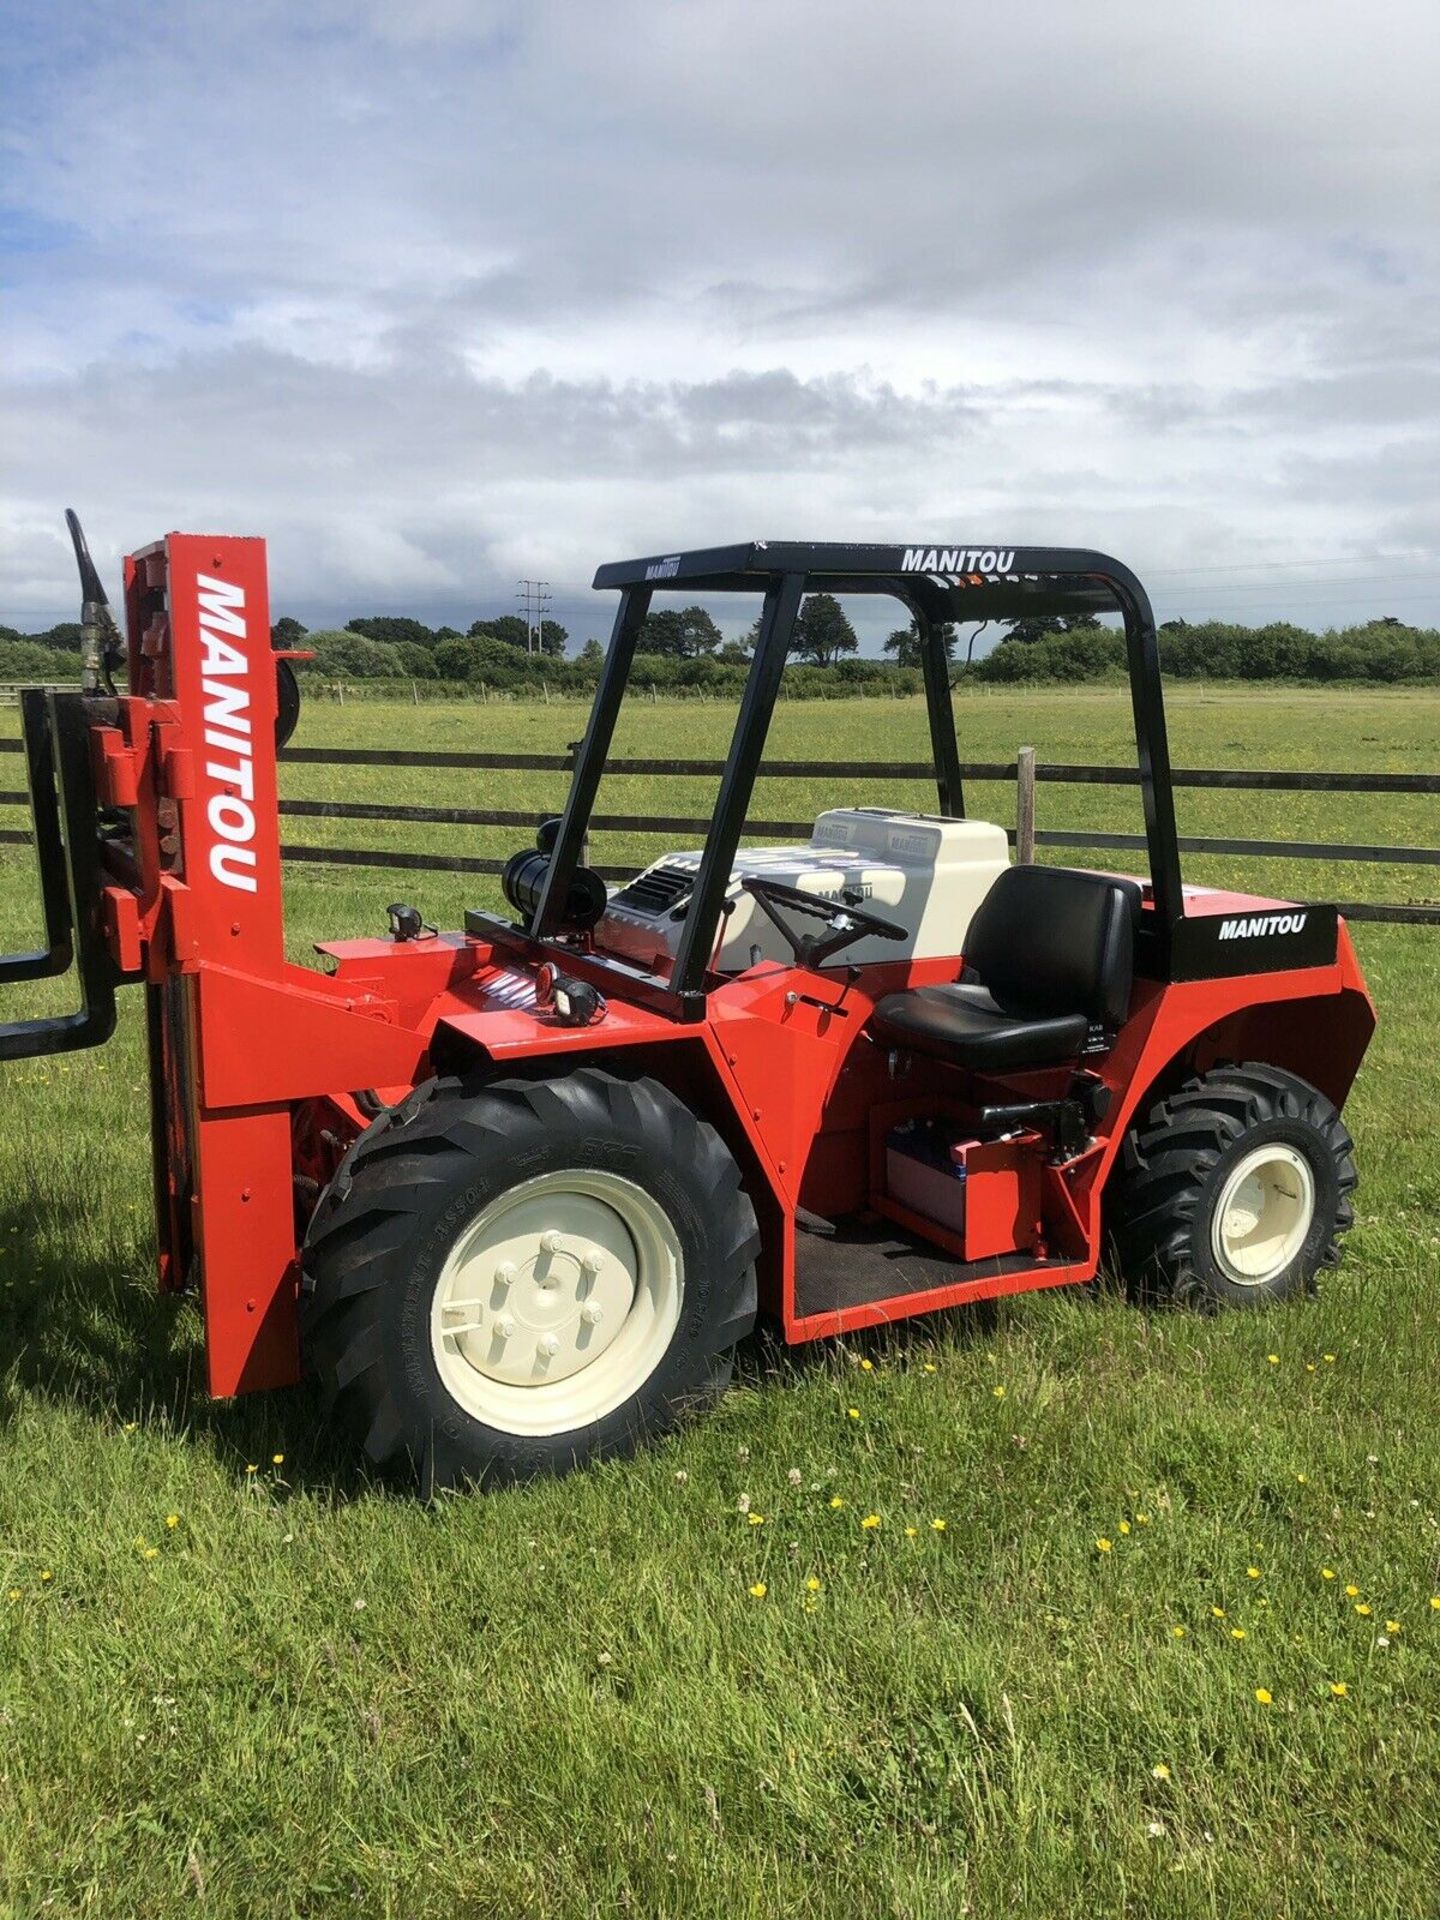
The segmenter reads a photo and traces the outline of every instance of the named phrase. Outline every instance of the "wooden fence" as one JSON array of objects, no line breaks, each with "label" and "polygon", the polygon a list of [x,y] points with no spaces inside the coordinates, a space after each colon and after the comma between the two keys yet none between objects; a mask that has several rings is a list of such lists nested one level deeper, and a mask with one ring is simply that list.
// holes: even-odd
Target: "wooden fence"
[{"label": "wooden fence", "polygon": [[[1175,788],[1278,793],[1440,795],[1440,774],[1315,772],[1275,769],[1175,769],[1172,777]],[[289,748],[282,754],[282,765],[569,774],[571,755],[410,750]],[[1440,868],[1440,847],[1181,835],[1181,853]],[[282,798],[281,816],[512,829],[532,834],[537,811]],[[1023,748],[1017,762],[961,764],[966,782],[1019,782],[1017,817],[1022,833],[1033,820],[1033,783],[1139,787],[1135,768],[1038,762]],[[498,875],[506,863],[500,858],[289,843],[281,846],[286,861],[418,871]],[[930,762],[765,762],[761,775],[766,780],[934,782]],[[711,826],[708,818],[650,814],[604,813],[592,816],[591,832],[681,835],[702,840]],[[1143,853],[1144,835],[1085,828],[1035,828],[1034,846]],[[1440,902],[1407,903],[1337,902],[1349,920],[1440,926]],[[719,778],[724,763],[712,760],[617,757],[607,763],[610,774]],[[809,839],[811,819],[754,819],[747,822],[746,838],[781,842]],[[629,878],[635,867],[598,863],[595,870],[606,880]],[[0,844],[27,844],[32,836],[21,829],[0,829]],[[0,791],[0,806],[28,805],[25,791]],[[0,740],[0,753],[22,751],[18,740]]]}]

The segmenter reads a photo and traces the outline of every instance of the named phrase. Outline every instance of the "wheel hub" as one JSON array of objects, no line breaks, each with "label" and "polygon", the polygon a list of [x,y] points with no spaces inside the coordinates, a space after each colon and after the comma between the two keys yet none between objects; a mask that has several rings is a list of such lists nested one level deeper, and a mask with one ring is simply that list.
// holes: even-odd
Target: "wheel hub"
[{"label": "wheel hub", "polygon": [[519,1202],[471,1243],[455,1266],[450,1293],[440,1310],[441,1343],[489,1379],[520,1385],[563,1379],[596,1360],[616,1338],[634,1301],[637,1278],[636,1247],[614,1209],[588,1194],[548,1194]]},{"label": "wheel hub", "polygon": [[1220,1269],[1238,1286],[1259,1286],[1278,1277],[1290,1266],[1308,1237],[1315,1210],[1315,1179],[1307,1158],[1281,1142],[1269,1142],[1242,1156],[1228,1175],[1214,1211],[1211,1236],[1212,1250]]},{"label": "wheel hub", "polygon": [[600,1418],[643,1384],[663,1356],[680,1317],[684,1265],[674,1228],[664,1210],[646,1189],[614,1173],[579,1169],[538,1176],[494,1201],[455,1239],[432,1295],[431,1350],[442,1381],[455,1400],[477,1419],[507,1431],[539,1434],[563,1432]]}]

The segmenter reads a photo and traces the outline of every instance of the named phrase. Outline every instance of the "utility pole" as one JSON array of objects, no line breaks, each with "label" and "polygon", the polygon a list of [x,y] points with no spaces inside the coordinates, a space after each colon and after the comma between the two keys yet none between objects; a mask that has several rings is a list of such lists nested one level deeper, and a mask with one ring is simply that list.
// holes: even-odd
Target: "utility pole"
[{"label": "utility pole", "polygon": [[543,651],[542,645],[544,612],[551,600],[548,581],[525,578],[517,583],[517,600],[523,608],[527,627],[527,653]]}]

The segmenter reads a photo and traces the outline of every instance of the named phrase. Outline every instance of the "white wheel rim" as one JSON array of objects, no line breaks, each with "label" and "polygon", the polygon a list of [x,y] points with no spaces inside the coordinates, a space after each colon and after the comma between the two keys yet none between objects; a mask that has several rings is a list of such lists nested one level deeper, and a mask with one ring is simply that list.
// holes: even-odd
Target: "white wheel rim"
[{"label": "white wheel rim", "polygon": [[1240,1158],[1227,1178],[1213,1216],[1211,1238],[1215,1259],[1226,1276],[1238,1286],[1259,1286],[1278,1277],[1289,1267],[1307,1240],[1315,1212],[1315,1184],[1313,1170],[1304,1156],[1290,1147],[1274,1141],[1254,1149]]},{"label": "white wheel rim", "polygon": [[566,1170],[524,1182],[484,1209],[457,1239],[439,1276],[431,1303],[431,1348],[441,1381],[460,1407],[484,1424],[515,1435],[554,1435],[596,1422],[631,1397],[655,1371],[678,1325],[684,1290],[682,1253],[670,1219],[649,1193],[629,1180],[604,1171]]}]

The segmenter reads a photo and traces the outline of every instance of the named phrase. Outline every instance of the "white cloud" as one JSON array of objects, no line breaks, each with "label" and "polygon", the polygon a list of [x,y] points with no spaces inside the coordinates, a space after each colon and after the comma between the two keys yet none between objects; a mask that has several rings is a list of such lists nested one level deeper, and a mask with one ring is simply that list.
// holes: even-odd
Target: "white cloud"
[{"label": "white cloud", "polygon": [[1387,580],[1386,609],[1434,619],[1440,608],[1440,369],[1433,318],[1440,293],[1440,142],[1430,96],[1440,61],[1440,15],[1429,0],[1152,5],[1022,0],[1003,11],[942,0],[880,10],[844,0],[488,4],[137,0],[62,9],[22,0],[12,9],[7,457],[0,514],[0,620],[35,623],[70,612],[73,590],[58,508],[73,500],[110,556],[175,524],[267,533],[279,601],[340,616],[382,604],[425,613],[501,604],[518,573],[547,573],[577,608],[594,563],[617,553],[760,534],[1041,538],[1107,547],[1157,577],[1161,605],[1326,616],[1325,565],[1207,576],[1188,570],[1341,556]]}]

